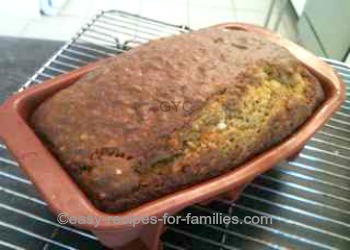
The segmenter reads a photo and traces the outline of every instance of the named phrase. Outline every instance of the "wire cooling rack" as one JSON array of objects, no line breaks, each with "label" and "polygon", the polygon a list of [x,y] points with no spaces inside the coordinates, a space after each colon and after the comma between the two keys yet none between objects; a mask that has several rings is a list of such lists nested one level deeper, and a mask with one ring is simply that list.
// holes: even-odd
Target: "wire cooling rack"
[{"label": "wire cooling rack", "polygon": [[[206,206],[197,205],[188,208],[182,213],[192,213],[192,215],[209,215],[214,212],[220,212],[226,215],[237,215],[241,220],[245,216],[269,216],[273,218],[273,225],[250,225],[246,224],[230,225],[170,225],[162,238],[166,249],[205,249],[214,250],[237,249],[350,249],[350,100],[348,92],[348,99],[341,108],[316,136],[311,139],[299,156],[295,160],[278,164],[275,168],[257,178],[245,191],[236,203],[224,200],[218,200]],[[57,223],[56,219],[48,210],[46,204],[9,154],[4,145],[0,145],[0,248],[19,249],[102,249],[102,247],[94,236],[87,232]],[[119,11],[106,11],[98,14],[78,32],[74,38],[66,44],[52,57],[23,85],[22,89],[102,58],[116,55],[147,41],[162,36],[166,36],[189,31],[187,27],[173,25],[137,16]],[[348,85],[350,83],[350,70],[344,63],[322,58],[338,71]]]}]

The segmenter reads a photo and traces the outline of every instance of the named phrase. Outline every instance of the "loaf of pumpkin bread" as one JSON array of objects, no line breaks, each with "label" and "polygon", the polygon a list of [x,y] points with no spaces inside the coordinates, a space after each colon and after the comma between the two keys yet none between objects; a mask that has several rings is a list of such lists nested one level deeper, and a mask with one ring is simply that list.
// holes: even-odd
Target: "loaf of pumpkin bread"
[{"label": "loaf of pumpkin bread", "polygon": [[311,116],[324,97],[323,89],[317,79],[285,49],[255,34],[240,30],[232,30],[214,27],[153,41],[106,60],[97,68],[83,77],[75,83],[46,100],[35,111],[31,120],[35,131],[98,208],[106,212],[120,212],[230,171],[251,158],[279,143],[290,135]]}]

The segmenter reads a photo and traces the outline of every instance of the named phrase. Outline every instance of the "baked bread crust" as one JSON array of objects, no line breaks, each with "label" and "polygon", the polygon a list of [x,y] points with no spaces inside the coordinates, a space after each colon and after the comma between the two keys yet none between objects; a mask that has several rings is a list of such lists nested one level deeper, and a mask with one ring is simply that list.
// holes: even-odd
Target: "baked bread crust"
[{"label": "baked bread crust", "polygon": [[[224,29],[216,27],[153,41],[103,62],[99,68],[88,74],[69,87],[43,102],[34,113],[31,120],[34,129],[99,209],[108,212],[120,212],[199,182],[227,172],[261,152],[280,142],[292,133],[311,116],[324,97],[323,90],[317,79],[286,50],[259,36],[245,31]],[[166,109],[161,108],[165,101],[168,105]],[[172,102],[180,103],[177,110]]]}]

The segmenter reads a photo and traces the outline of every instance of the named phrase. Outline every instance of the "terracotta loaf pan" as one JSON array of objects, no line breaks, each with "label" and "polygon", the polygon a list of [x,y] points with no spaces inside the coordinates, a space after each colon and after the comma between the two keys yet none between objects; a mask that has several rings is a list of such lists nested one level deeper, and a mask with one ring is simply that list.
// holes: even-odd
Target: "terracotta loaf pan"
[{"label": "terracotta loaf pan", "polygon": [[[51,154],[27,123],[32,113],[41,102],[50,96],[73,83],[83,75],[97,67],[99,63],[94,63],[64,75],[59,76],[42,84],[34,86],[9,98],[0,108],[0,135],[4,140],[8,147],[55,214],[66,213],[70,216],[95,216],[102,217],[98,228],[88,224],[78,226],[91,231],[101,240],[104,245],[114,248],[122,247],[126,249],[136,248],[157,249],[161,246],[160,241],[160,236],[164,230],[162,221],[155,224],[139,224],[135,226],[109,223],[107,218],[111,215],[97,210],[52,154]],[[228,199],[236,199],[245,186],[257,176],[268,170],[280,161],[293,156],[299,152],[307,141],[332,115],[339,108],[345,97],[345,85],[331,67],[306,50],[283,38],[265,29],[252,25],[237,23],[218,24],[218,26],[230,29],[240,29],[259,34],[286,48],[306,66],[321,83],[326,94],[326,100],[308,121],[291,136],[280,144],[265,152],[228,173],[150,202],[128,211],[114,215],[121,216],[137,216],[141,218],[147,216],[162,216],[166,213],[173,214],[192,204],[208,202],[216,197],[225,195]]]}]

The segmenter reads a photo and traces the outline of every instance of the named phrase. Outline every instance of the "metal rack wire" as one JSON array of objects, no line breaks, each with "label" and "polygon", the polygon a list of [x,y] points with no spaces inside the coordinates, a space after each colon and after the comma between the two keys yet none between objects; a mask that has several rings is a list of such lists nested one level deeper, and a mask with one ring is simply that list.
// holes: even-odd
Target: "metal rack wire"
[{"label": "metal rack wire", "polygon": [[[273,218],[273,225],[251,225],[247,224],[229,225],[187,225],[183,224],[170,226],[163,236],[164,249],[211,249],[215,250],[230,249],[285,249],[290,248],[313,249],[345,249],[350,248],[350,99],[348,92],[348,99],[341,108],[316,136],[311,139],[297,159],[279,164],[273,169],[257,178],[244,192],[239,200],[234,204],[225,200],[218,200],[206,206],[195,205],[182,212],[203,215],[218,212],[231,215],[237,215],[240,219],[244,216],[267,215]],[[56,219],[48,210],[45,203],[14,160],[10,156],[4,145],[0,144],[0,248],[11,249],[102,249],[95,236],[87,232],[57,223]],[[66,44],[52,57],[23,85],[22,89],[74,69],[101,58],[115,55],[154,38],[176,34],[189,31],[187,27],[172,25],[118,11],[106,11],[98,14],[80,30],[74,38]],[[338,71],[348,85],[350,83],[350,69],[343,63],[323,58]]]}]

